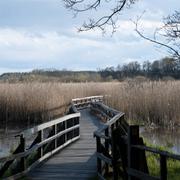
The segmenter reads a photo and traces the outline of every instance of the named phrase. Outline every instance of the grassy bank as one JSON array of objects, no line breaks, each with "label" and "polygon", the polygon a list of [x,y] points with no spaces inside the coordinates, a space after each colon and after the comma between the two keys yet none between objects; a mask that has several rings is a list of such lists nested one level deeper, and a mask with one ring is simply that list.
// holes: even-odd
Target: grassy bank
[{"label": "grassy bank", "polygon": [[145,82],[130,80],[122,83],[115,82],[107,83],[17,83],[13,84],[3,83],[0,84],[0,122],[9,123],[9,122],[28,123],[34,122],[36,123],[48,120],[50,120],[53,116],[64,113],[68,104],[72,98],[96,95],[111,95],[106,98],[106,104],[126,113],[126,118],[137,121],[141,121],[149,125],[155,124],[158,125],[164,125],[173,126],[180,123],[180,81],[168,81],[164,82],[160,81],[153,82],[151,81]]},{"label": "grassy bank", "polygon": [[[148,152],[146,152],[147,162],[150,175],[158,177],[160,177],[160,157],[159,155]],[[180,176],[180,161],[176,160],[175,160],[168,158],[167,161],[167,175],[168,179],[173,180],[179,180]],[[150,147],[152,147],[161,150],[171,152],[168,148],[161,146],[159,146],[153,145],[146,141],[146,145]]]}]

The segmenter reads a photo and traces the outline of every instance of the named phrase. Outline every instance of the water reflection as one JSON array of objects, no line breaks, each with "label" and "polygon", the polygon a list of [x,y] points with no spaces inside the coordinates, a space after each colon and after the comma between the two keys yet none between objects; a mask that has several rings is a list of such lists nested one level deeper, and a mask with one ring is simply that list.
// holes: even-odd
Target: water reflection
[{"label": "water reflection", "polygon": [[140,128],[140,132],[142,136],[148,140],[148,142],[149,142],[156,145],[161,145],[167,147],[175,153],[180,154],[180,128],[172,129],[162,129],[162,128],[151,130],[153,129],[150,129]]},{"label": "water reflection", "polygon": [[2,157],[10,154],[12,150],[13,151],[16,148],[19,143],[19,137],[14,137],[21,131],[17,130],[7,130],[9,131],[0,130],[0,157]]}]

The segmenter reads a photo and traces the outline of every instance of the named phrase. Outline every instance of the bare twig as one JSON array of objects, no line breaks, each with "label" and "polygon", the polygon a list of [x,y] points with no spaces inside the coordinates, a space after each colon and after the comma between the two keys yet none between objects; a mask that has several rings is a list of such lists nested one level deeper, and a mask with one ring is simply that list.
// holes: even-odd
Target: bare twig
[{"label": "bare twig", "polygon": [[[143,34],[139,29],[139,22],[141,19],[144,12],[141,16],[137,17],[137,20],[132,22],[135,24],[135,30],[139,36],[148,41],[156,44],[166,48],[169,50],[172,55],[178,59],[180,59],[180,57],[179,50],[180,50],[178,45],[174,43],[174,46],[175,44],[177,48],[174,48],[173,45],[166,44],[165,42],[158,41],[156,37],[156,35],[157,33],[162,36],[166,37],[166,40],[168,40],[168,42],[175,41],[180,37],[180,33],[178,37],[177,34],[179,31],[179,29],[177,27],[180,22],[180,21],[178,21],[176,22],[169,17],[170,18],[167,18],[172,20],[167,22],[169,23],[164,23],[164,25],[160,28],[156,28],[156,31],[154,33],[154,38],[151,38]],[[174,26],[174,22],[176,25],[176,29],[177,31],[175,33]],[[163,30],[164,32],[164,34],[163,34],[158,33]],[[180,18],[178,19],[180,20]]]},{"label": "bare twig", "polygon": [[80,33],[82,31],[86,31],[97,28],[105,32],[107,26],[111,26],[112,28],[112,32],[115,32],[117,27],[116,26],[117,19],[115,17],[119,15],[119,14],[124,8],[125,7],[129,8],[132,3],[133,5],[136,0],[106,0],[103,2],[101,1],[103,0],[94,0],[93,2],[89,1],[86,4],[86,0],[64,0],[66,8],[74,12],[76,16],[79,13],[90,10],[96,10],[100,7],[102,3],[111,3],[113,4],[113,6],[110,13],[99,18],[100,19],[89,18],[89,20],[84,22],[84,24],[79,29]]}]

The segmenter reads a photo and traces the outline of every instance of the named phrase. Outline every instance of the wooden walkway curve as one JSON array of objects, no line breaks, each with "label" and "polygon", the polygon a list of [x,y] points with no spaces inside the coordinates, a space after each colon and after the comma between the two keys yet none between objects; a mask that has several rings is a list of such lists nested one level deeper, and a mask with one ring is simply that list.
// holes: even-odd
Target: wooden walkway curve
[{"label": "wooden walkway curve", "polygon": [[71,144],[67,147],[63,149],[55,155],[45,162],[38,167],[34,169],[28,173],[28,179],[39,179],[43,180],[50,179],[58,179],[73,180],[71,179],[75,178],[78,180],[89,179],[93,179],[93,177],[95,177],[97,173],[97,169],[96,162],[97,161],[95,153],[96,151],[96,140],[93,136],[93,132],[97,130],[98,128],[102,126],[102,124],[100,120],[95,116],[91,114],[89,109],[84,109],[86,110],[81,110],[80,129],[81,135],[80,139],[75,142]]},{"label": "wooden walkway curve", "polygon": [[[57,179],[64,180],[73,180],[74,178],[78,180],[111,179],[115,180],[122,179],[135,179],[168,180],[168,159],[176,160],[180,161],[180,155],[178,155],[146,146],[143,141],[143,137],[140,137],[138,125],[130,125],[125,121],[123,113],[107,106],[103,102],[103,96],[90,96],[92,97],[79,98],[73,99],[70,107],[65,116],[33,127],[24,131],[19,134],[20,142],[12,155],[6,157],[0,158],[0,179],[22,179],[23,175],[27,179],[53,180]],[[149,172],[149,168],[147,162],[146,152],[156,154],[160,161],[159,166],[160,172],[158,177],[152,176]],[[26,143],[27,138],[32,135],[34,136],[33,140],[28,146]]]}]

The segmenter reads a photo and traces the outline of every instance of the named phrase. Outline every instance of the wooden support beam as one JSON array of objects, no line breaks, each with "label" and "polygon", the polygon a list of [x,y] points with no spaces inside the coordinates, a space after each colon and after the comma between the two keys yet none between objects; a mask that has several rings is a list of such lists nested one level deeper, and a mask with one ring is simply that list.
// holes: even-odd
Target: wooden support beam
[{"label": "wooden support beam", "polygon": [[[21,170],[19,171],[25,171],[26,169],[26,157],[25,156],[20,159],[20,163],[19,166],[20,164],[20,168]],[[22,134],[20,137],[21,150],[19,151],[24,152],[25,152],[26,148],[25,150],[25,139]]]},{"label": "wooden support beam", "polygon": [[[37,142],[35,143],[41,143],[43,140],[43,130],[40,130],[38,133]],[[38,159],[42,157],[43,155],[43,146],[39,147],[37,151],[38,151]]]},{"label": "wooden support beam", "polygon": [[[101,159],[97,157],[97,170],[98,174],[101,174],[102,176],[102,168]],[[97,153],[101,153],[101,139],[98,137],[96,137]]]},{"label": "wooden support beam", "polygon": [[[105,139],[105,148],[108,153],[109,153],[109,140],[107,139]],[[109,165],[107,162],[105,165],[105,173],[108,174],[109,172]],[[109,129],[108,127],[105,131],[105,136],[108,137],[109,137]]]},{"label": "wooden support beam", "polygon": [[[131,126],[129,126],[128,131],[128,141],[127,145],[128,157],[128,169],[134,168],[136,169],[138,163],[137,160],[137,155],[135,151],[133,150],[135,149],[132,149],[131,145],[136,145],[139,139],[139,126],[135,125]],[[132,174],[128,174],[128,180],[133,180],[134,178],[130,175]]]},{"label": "wooden support beam", "polygon": [[118,180],[118,158],[117,145],[118,141],[117,143],[117,139],[115,131],[116,131],[115,128],[114,123],[111,127],[111,131],[112,143],[112,160],[113,174],[113,180]]},{"label": "wooden support beam", "polygon": [[167,160],[166,156],[162,155],[160,155],[160,179],[163,180],[167,180]]}]

